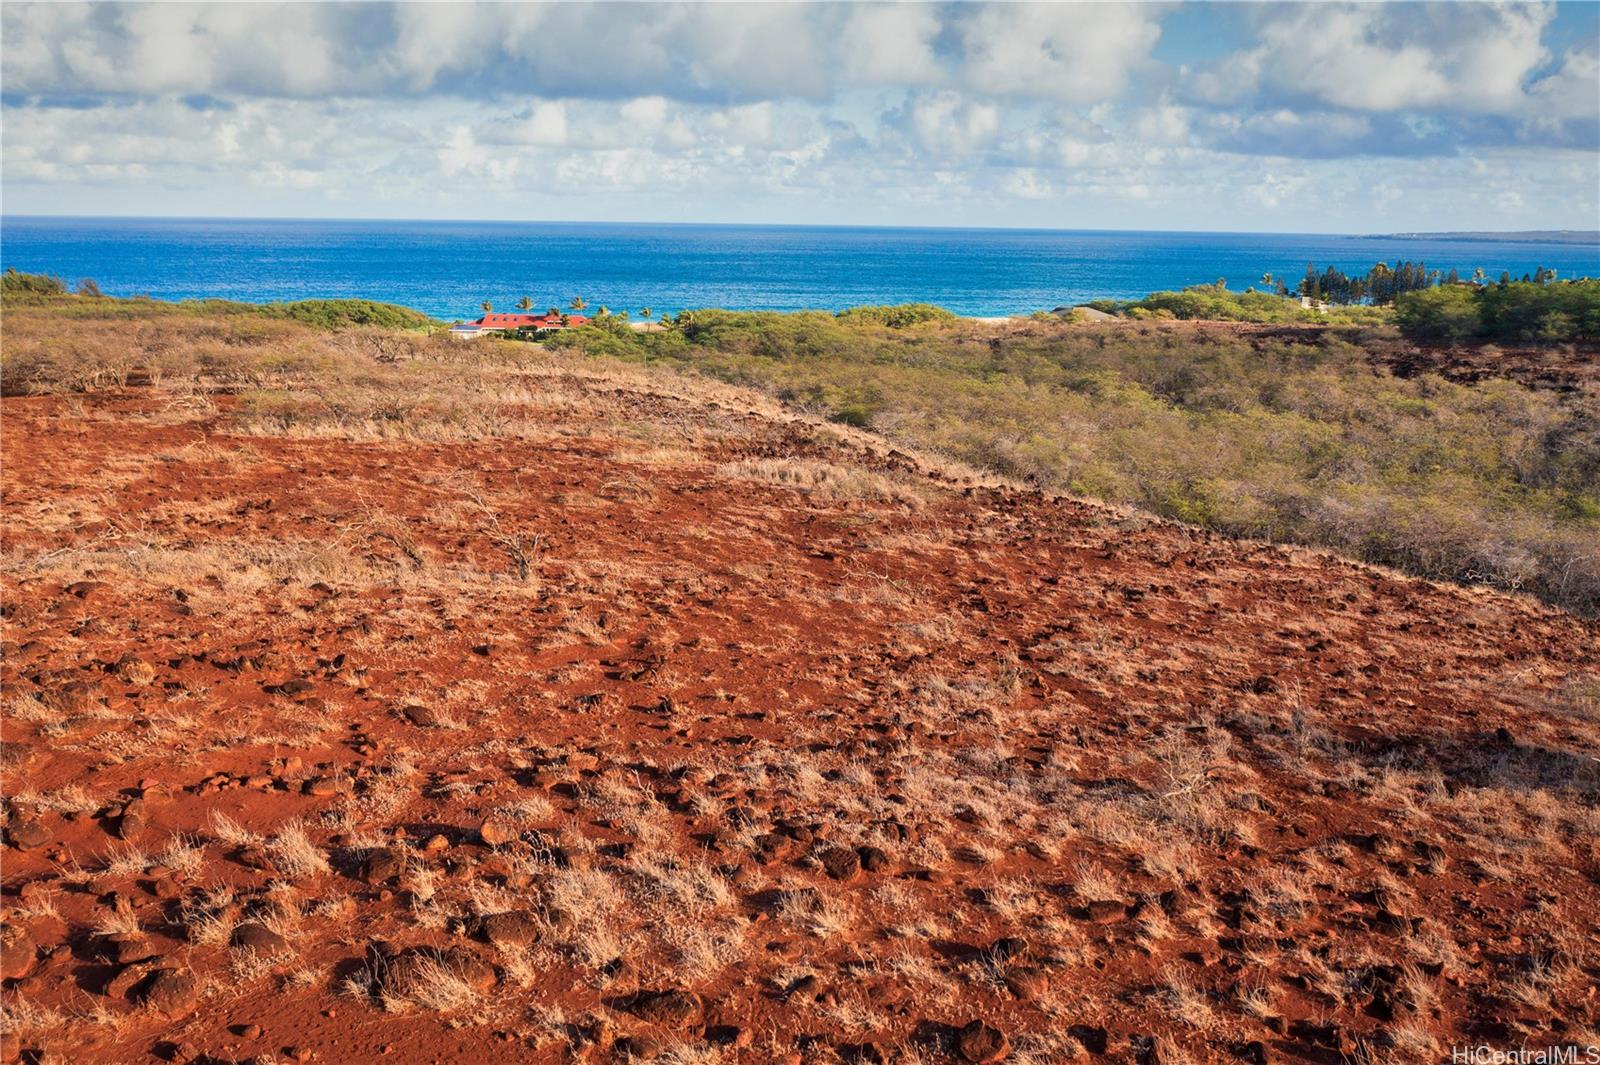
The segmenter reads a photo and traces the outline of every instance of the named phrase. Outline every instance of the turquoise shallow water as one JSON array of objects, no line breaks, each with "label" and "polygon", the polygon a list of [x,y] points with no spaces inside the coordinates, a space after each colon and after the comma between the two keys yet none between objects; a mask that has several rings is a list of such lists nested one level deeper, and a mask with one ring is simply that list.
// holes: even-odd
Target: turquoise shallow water
[{"label": "turquoise shallow water", "polygon": [[95,219],[8,217],[0,220],[0,265],[77,280],[91,276],[107,293],[177,299],[210,296],[257,302],[323,297],[362,297],[403,304],[447,320],[474,317],[485,298],[504,310],[526,294],[541,308],[582,295],[594,306],[673,313],[684,308],[837,309],[859,304],[927,301],[970,316],[1021,313],[1103,297],[1124,298],[1225,278],[1237,289],[1256,282],[1268,271],[1297,282],[1308,263],[1362,272],[1377,261],[1419,260],[1443,270],[1529,273],[1539,265],[1555,267],[1562,277],[1600,276],[1600,246],[1312,235],[641,224],[266,220]]}]

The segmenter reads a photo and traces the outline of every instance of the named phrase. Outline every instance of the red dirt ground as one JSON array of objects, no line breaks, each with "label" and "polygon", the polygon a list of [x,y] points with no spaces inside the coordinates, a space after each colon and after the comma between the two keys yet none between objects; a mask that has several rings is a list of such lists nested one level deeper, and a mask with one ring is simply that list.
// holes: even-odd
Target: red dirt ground
[{"label": "red dirt ground", "polygon": [[229,397],[199,401],[158,392],[4,399],[5,1052],[56,1061],[606,1061],[659,1055],[671,1061],[1437,1061],[1455,1044],[1534,1045],[1595,1040],[1600,914],[1600,628],[1523,598],[1435,585],[1303,550],[1239,542],[1107,507],[960,481],[854,435],[629,380],[543,377],[521,430],[492,440],[263,427]]}]

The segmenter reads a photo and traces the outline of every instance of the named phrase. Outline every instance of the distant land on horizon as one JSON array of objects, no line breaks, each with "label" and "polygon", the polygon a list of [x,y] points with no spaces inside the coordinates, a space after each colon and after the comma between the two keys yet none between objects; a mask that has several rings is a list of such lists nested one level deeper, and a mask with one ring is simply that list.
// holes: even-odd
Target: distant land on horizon
[{"label": "distant land on horizon", "polygon": [[1455,231],[1433,232],[1404,232],[1362,235],[1360,239],[1382,239],[1443,240],[1516,243],[1593,244],[1600,245],[1600,231],[1574,230],[1529,230],[1525,231]]}]

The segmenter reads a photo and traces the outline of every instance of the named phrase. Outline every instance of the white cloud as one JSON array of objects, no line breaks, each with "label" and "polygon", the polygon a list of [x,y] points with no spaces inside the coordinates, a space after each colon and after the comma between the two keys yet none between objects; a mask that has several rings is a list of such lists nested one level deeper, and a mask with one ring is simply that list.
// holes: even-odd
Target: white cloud
[{"label": "white cloud", "polygon": [[942,73],[935,55],[934,42],[941,28],[938,9],[926,4],[899,3],[895,4],[865,4],[851,8],[839,34],[831,41],[832,46],[842,58],[845,74],[850,82],[861,85],[926,85],[940,80]]},{"label": "white cloud", "polygon": [[565,105],[559,102],[541,102],[534,107],[531,113],[523,123],[521,133],[525,143],[550,146],[566,144],[568,135]]},{"label": "white cloud", "polygon": [[395,10],[396,38],[390,52],[390,61],[406,87],[415,91],[427,90],[443,71],[468,65],[474,56],[491,43],[484,36],[490,29],[472,8],[432,3],[401,4]]},{"label": "white cloud", "polygon": [[1274,209],[1298,201],[1309,186],[1309,180],[1304,174],[1267,171],[1260,175],[1260,179],[1247,186],[1246,192],[1263,207]]},{"label": "white cloud", "polygon": [[824,98],[831,94],[830,60],[832,40],[817,13],[802,4],[761,4],[689,9],[693,40],[683,42],[692,57],[688,66],[695,83],[717,94],[736,85],[738,95],[767,99],[783,97]]},{"label": "white cloud", "polygon": [[1150,143],[1171,145],[1186,143],[1190,133],[1191,114],[1189,109],[1175,105],[1163,99],[1158,105],[1141,110],[1135,119],[1133,128],[1140,138]]},{"label": "white cloud", "polygon": [[1566,55],[1557,70],[1532,84],[1528,90],[1529,101],[1534,117],[1542,116],[1556,119],[1577,118],[1593,120],[1600,107],[1600,54],[1593,50],[1576,50]]},{"label": "white cloud", "polygon": [[966,61],[965,78],[974,88],[989,94],[1021,95],[1086,103],[1120,95],[1133,69],[1146,60],[1161,33],[1156,5],[1104,4],[1000,4],[977,6],[966,12],[960,26]]},{"label": "white cloud", "polygon": [[148,94],[167,92],[262,91],[306,95],[353,86],[364,79],[334,55],[334,42],[346,34],[342,9],[332,5],[242,4],[6,5],[4,9],[5,60],[8,91],[85,91]]},{"label": "white cloud", "polygon": [[968,155],[992,143],[999,132],[1000,124],[999,109],[995,104],[968,100],[954,92],[946,91],[933,94],[917,94],[911,100],[904,119],[915,142],[924,151],[938,155]]},{"label": "white cloud", "polygon": [[1334,7],[1305,7],[1267,25],[1256,55],[1273,85],[1294,89],[1338,106],[1383,111],[1432,104],[1450,93],[1451,81],[1437,63],[1432,50],[1422,43],[1385,44],[1376,38],[1386,15],[1376,8]]},{"label": "white cloud", "polygon": [[[1154,6],[955,5],[823,2],[803,4],[729,3],[511,5],[507,4],[252,3],[52,5],[8,2],[3,11],[7,88],[13,92],[240,93],[289,96],[445,93],[482,98],[509,93],[550,97],[625,98],[655,95],[694,101],[827,100],[852,87],[899,88],[968,83],[984,91],[1079,100],[1114,98],[1160,33]],[[938,55],[941,36],[958,30],[965,53],[946,65]]]},{"label": "white cloud", "polygon": [[[1513,116],[1530,114],[1537,90],[1531,95],[1527,84],[1551,57],[1541,40],[1555,12],[1549,4],[1478,4],[1439,6],[1408,4],[1296,4],[1268,8],[1255,47],[1190,76],[1189,85],[1197,100],[1235,104],[1254,94],[1291,93],[1337,107],[1369,112],[1427,110]],[[1600,88],[1578,58],[1576,69],[1562,75],[1561,95],[1571,83],[1588,77],[1588,112],[1595,110]]]},{"label": "white cloud", "polygon": [[1050,199],[1054,194],[1054,190],[1050,182],[1042,177],[1038,172],[1030,168],[1019,168],[1012,171],[1005,180],[1004,187],[1006,192],[1013,196],[1026,200],[1037,200]]},{"label": "white cloud", "polygon": [[753,217],[960,222],[1024,221],[1048,200],[1053,224],[1160,224],[1168,211],[1242,229],[1280,217],[1314,229],[1305,212],[1382,210],[1416,229],[1430,210],[1485,211],[1505,225],[1594,217],[1600,162],[1595,150],[1600,63],[1592,46],[1554,56],[1549,9],[1539,6],[1264,6],[1235,21],[1245,29],[1227,61],[1171,70],[1153,56],[1169,9],[1153,5],[811,4],[769,5],[47,5],[6,2],[3,18],[5,192],[9,211],[46,211],[359,213],[535,217]]},{"label": "white cloud", "polygon": [[648,132],[661,128],[667,120],[669,104],[667,100],[660,96],[650,96],[629,101],[621,108],[621,115],[623,119],[638,130]]}]

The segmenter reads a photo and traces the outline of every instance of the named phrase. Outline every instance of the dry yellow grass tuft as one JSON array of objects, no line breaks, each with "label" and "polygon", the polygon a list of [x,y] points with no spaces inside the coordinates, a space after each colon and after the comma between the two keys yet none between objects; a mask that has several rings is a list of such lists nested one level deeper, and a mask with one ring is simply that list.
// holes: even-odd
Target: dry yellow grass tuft
[{"label": "dry yellow grass tuft", "polygon": [[812,459],[785,458],[748,460],[723,465],[720,470],[725,476],[793,488],[811,497],[829,501],[842,500],[893,503],[920,508],[926,501],[927,491],[914,481]]}]

